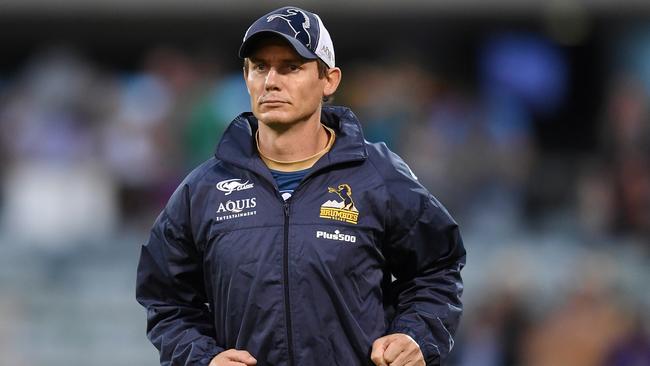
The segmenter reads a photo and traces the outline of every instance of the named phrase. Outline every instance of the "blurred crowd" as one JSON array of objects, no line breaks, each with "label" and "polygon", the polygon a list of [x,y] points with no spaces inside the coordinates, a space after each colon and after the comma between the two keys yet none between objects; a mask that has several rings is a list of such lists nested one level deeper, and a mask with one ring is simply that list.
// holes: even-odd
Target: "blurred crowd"
[{"label": "blurred crowd", "polygon": [[[333,103],[350,106],[361,119],[368,141],[384,141],[404,158],[421,181],[448,207],[461,226],[468,249],[468,265],[465,272],[467,306],[452,363],[464,366],[528,365],[535,366],[627,366],[650,365],[650,286],[645,283],[650,273],[650,84],[643,78],[650,69],[649,41],[628,42],[630,60],[613,60],[603,80],[604,98],[585,108],[596,108],[599,118],[588,122],[595,141],[580,149],[553,149],[539,142],[540,121],[560,113],[570,101],[571,75],[570,61],[560,46],[539,36],[503,34],[487,39],[477,53],[474,82],[460,82],[431,68],[417,57],[389,57],[379,60],[354,60],[343,66],[344,81]],[[236,115],[250,107],[240,70],[226,70],[212,58],[206,59],[172,47],[153,47],[145,53],[138,70],[110,70],[71,47],[50,47],[36,51],[17,74],[0,78],[0,233],[5,241],[36,249],[44,256],[63,251],[68,254],[83,245],[99,245],[128,230],[143,241],[153,220],[184,175],[211,155],[222,131]]]}]

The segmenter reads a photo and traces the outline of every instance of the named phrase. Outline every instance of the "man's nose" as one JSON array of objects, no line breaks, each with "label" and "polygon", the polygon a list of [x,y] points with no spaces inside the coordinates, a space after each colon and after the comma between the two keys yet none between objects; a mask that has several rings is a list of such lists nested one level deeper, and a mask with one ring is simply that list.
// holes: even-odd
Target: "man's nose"
[{"label": "man's nose", "polygon": [[279,80],[280,76],[276,69],[272,67],[273,68],[270,68],[266,76],[265,83],[265,89],[269,90],[278,89],[279,87]]}]

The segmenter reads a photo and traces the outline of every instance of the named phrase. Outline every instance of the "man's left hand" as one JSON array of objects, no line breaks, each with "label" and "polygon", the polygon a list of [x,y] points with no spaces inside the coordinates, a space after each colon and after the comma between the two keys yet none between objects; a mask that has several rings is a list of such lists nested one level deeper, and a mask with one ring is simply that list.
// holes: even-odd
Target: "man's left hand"
[{"label": "man's left hand", "polygon": [[425,366],[424,358],[418,344],[408,335],[400,333],[395,333],[376,339],[372,346],[371,359],[376,366]]}]

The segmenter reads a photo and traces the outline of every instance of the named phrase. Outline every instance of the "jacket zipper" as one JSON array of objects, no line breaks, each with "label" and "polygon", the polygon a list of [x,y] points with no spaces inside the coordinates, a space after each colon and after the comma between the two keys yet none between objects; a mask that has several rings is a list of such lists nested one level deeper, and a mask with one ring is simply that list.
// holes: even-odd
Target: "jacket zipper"
[{"label": "jacket zipper", "polygon": [[290,311],[289,270],[289,229],[290,201],[299,189],[301,189],[312,176],[314,176],[317,171],[324,170],[322,168],[312,172],[303,178],[303,179],[293,192],[288,201],[285,201],[283,197],[278,194],[283,203],[284,215],[284,243],[283,254],[284,294],[285,310],[286,328],[289,359],[289,365],[292,366],[295,364],[294,357],[291,316]]},{"label": "jacket zipper", "polygon": [[[290,311],[289,270],[289,224],[290,206],[289,201],[285,201],[283,197],[278,193],[278,197],[282,201],[284,214],[284,237],[283,260],[283,276],[285,312],[286,328],[288,348],[289,365],[292,366],[295,364],[294,357],[291,316]],[[318,172],[325,169],[322,166],[321,168],[311,172],[306,176],[303,179],[293,192],[292,197],[295,196],[296,192],[303,187],[308,180]],[[270,181],[269,182],[275,189],[275,185]]]},{"label": "jacket zipper", "polygon": [[289,202],[283,202],[284,212],[284,255],[283,262],[284,277],[285,313],[287,337],[289,360],[289,365],[293,365],[294,363],[293,343],[292,336],[292,327],[290,309],[289,277],[289,251],[288,253],[289,246]]}]

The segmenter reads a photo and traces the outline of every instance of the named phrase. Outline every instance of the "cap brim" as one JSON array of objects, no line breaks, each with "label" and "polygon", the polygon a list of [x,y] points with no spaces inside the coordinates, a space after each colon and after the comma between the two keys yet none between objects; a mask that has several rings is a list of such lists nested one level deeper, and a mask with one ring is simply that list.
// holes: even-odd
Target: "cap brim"
[{"label": "cap brim", "polygon": [[260,38],[261,35],[267,34],[272,34],[280,36],[287,41],[300,56],[306,59],[318,59],[319,57],[302,44],[300,41],[283,33],[271,30],[263,30],[255,33],[249,36],[242,44],[239,50],[239,57],[242,58],[248,57],[254,50],[252,46],[255,44],[256,40]]}]

